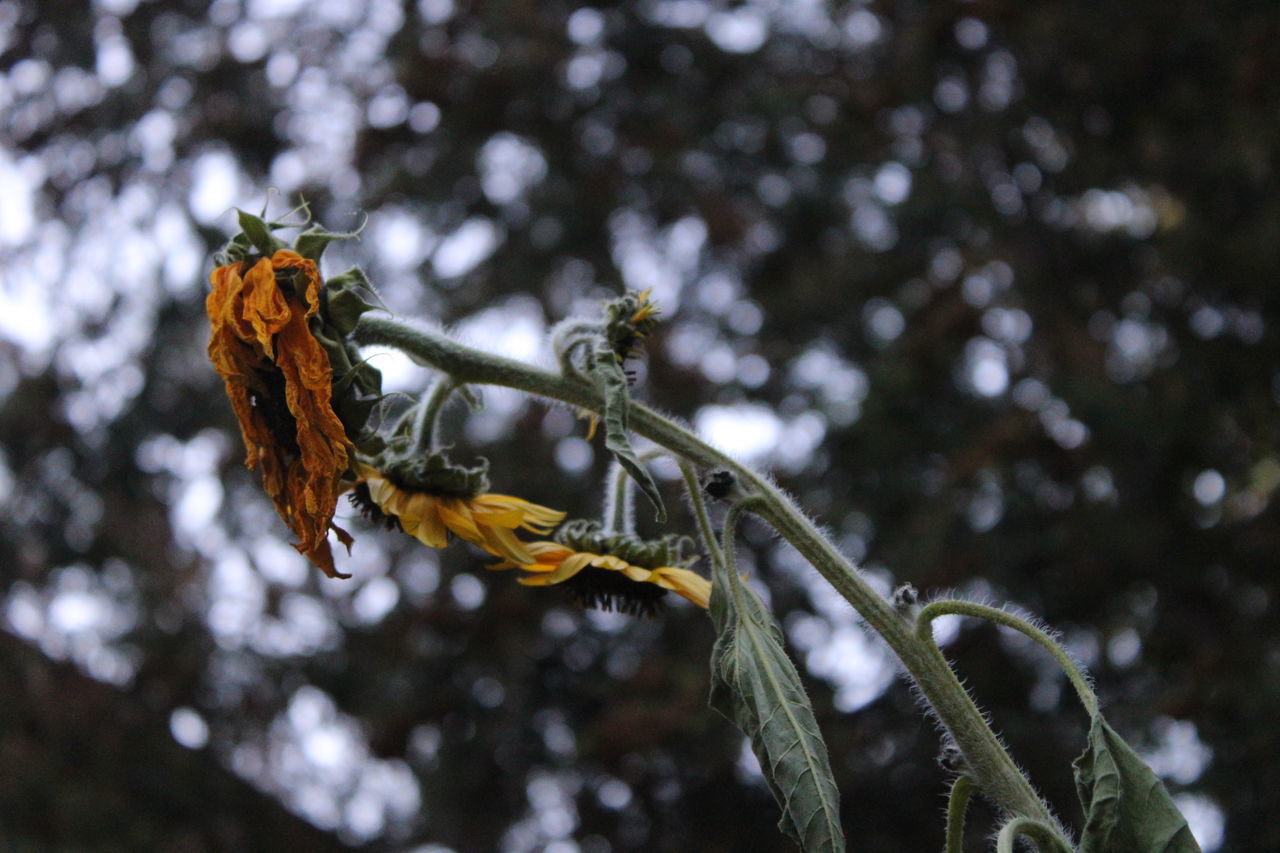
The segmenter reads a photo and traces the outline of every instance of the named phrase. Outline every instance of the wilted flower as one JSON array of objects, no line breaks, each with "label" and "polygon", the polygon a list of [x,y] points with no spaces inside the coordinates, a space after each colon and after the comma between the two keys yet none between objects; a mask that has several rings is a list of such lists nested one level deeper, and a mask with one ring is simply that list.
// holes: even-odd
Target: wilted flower
[{"label": "wilted flower", "polygon": [[485,468],[467,469],[448,463],[439,453],[388,465],[385,471],[370,465],[358,466],[359,480],[351,500],[368,515],[392,528],[399,528],[430,547],[444,548],[453,534],[505,560],[532,563],[533,557],[515,535],[516,528],[546,536],[563,518],[564,513],[508,495],[486,493]]},{"label": "wilted flower", "polygon": [[630,534],[612,534],[604,532],[598,522],[575,521],[565,525],[557,535],[557,541],[534,541],[523,546],[536,558],[525,563],[508,559],[489,567],[495,570],[517,568],[530,574],[518,578],[521,584],[529,586],[559,585],[577,605],[640,615],[655,615],[668,591],[675,592],[703,609],[708,609],[711,587],[708,580],[680,564],[681,537],[667,537],[654,541],[641,540]]},{"label": "wilted flower", "polygon": [[332,370],[327,353],[308,325],[320,307],[322,282],[315,262],[285,248],[253,262],[243,260],[218,267],[211,275],[212,291],[205,301],[212,328],[207,354],[222,377],[237,418],[247,452],[246,467],[262,470],[264,486],[280,516],[301,540],[296,546],[330,577],[347,577],[336,570],[326,532],[332,527],[345,545],[351,538],[331,522],[353,447],[332,406]]}]

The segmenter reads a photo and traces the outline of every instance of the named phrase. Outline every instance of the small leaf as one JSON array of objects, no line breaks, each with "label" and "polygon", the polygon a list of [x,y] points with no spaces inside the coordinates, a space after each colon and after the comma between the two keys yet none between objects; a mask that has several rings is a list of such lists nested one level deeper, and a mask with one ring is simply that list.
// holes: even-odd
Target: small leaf
[{"label": "small leaf", "polygon": [[1199,853],[1200,849],[1183,817],[1174,804],[1162,782],[1106,722],[1101,715],[1094,713],[1090,729],[1088,747],[1073,764],[1077,789],[1086,814],[1086,822],[1079,849],[1080,853]]},{"label": "small leaf", "polygon": [[322,253],[329,243],[338,240],[357,238],[365,226],[363,221],[360,226],[351,232],[330,232],[317,224],[297,235],[294,244],[294,251],[305,258],[318,262]]},{"label": "small leaf", "polygon": [[626,379],[609,344],[604,339],[597,339],[592,348],[588,370],[597,389],[603,397],[605,409],[603,420],[605,427],[605,445],[609,451],[626,470],[655,507],[657,520],[663,523],[666,519],[665,508],[655,483],[631,447],[628,432],[628,416],[630,403]]},{"label": "small leaf", "polygon": [[845,841],[839,821],[839,797],[825,746],[808,699],[795,668],[783,649],[780,629],[755,593],[732,571],[716,563],[710,608],[718,636],[713,651],[711,705],[749,737],[765,778],[783,813],[778,826],[799,844],[804,853],[845,851]]},{"label": "small leaf", "polygon": [[260,253],[265,256],[271,256],[276,251],[285,247],[283,242],[271,234],[272,229],[282,227],[279,223],[269,223],[259,216],[237,209],[238,223],[242,232],[247,238],[250,244]]},{"label": "small leaf", "polygon": [[328,321],[344,337],[350,335],[363,313],[379,308],[373,300],[377,300],[377,295],[364,273],[358,268],[352,268],[341,274],[331,277],[325,282],[326,296],[325,314]]}]

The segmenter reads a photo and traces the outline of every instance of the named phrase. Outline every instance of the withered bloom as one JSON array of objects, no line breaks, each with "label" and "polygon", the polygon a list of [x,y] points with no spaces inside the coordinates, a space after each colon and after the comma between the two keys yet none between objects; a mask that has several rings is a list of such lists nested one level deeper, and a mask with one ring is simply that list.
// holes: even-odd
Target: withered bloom
[{"label": "withered bloom", "polygon": [[326,533],[331,527],[348,547],[351,537],[332,521],[343,475],[354,449],[332,405],[332,369],[327,352],[311,331],[309,321],[320,309],[322,283],[316,262],[293,251],[281,249],[252,263],[245,260],[216,268],[211,275],[212,291],[205,302],[212,328],[208,354],[223,379],[239,423],[247,452],[246,465],[250,470],[262,468],[264,486],[280,516],[301,540],[294,546],[331,577],[349,577],[337,571]]}]

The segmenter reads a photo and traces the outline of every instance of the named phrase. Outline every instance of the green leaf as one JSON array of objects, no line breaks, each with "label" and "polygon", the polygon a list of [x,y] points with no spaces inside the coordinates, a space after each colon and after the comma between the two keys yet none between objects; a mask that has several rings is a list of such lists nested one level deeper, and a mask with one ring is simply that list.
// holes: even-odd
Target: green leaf
[{"label": "green leaf", "polygon": [[839,821],[839,797],[825,746],[808,699],[795,668],[784,651],[780,629],[755,593],[733,572],[716,563],[710,609],[718,634],[712,657],[711,705],[749,737],[765,778],[783,813],[778,826],[806,851],[845,851],[845,841]]},{"label": "green leaf", "polygon": [[1200,849],[1183,817],[1174,804],[1162,782],[1106,722],[1099,713],[1092,718],[1087,749],[1073,764],[1077,789],[1086,814],[1086,822],[1079,849],[1080,853],[1199,853]]},{"label": "green leaf", "polygon": [[665,507],[654,481],[631,447],[628,430],[629,398],[627,381],[621,367],[608,343],[602,337],[593,344],[588,370],[597,389],[603,397],[605,409],[603,418],[606,448],[630,475],[655,508],[657,521],[666,521]]}]

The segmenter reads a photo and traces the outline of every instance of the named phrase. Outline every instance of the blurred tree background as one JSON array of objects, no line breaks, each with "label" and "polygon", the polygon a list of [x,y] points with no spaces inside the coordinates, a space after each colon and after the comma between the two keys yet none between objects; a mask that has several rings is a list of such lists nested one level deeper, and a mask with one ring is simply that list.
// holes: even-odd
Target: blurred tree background
[{"label": "blurred tree background", "polygon": [[[471,344],[548,363],[544,329],[624,288],[653,288],[665,319],[638,368],[637,395],[776,474],[886,589],[899,582],[1017,605],[1043,617],[1091,669],[1111,720],[1165,778],[1206,849],[1280,850],[1280,648],[1277,615],[1280,200],[1280,15],[1270,3],[1088,3],[645,0],[617,5],[431,0],[4,0],[0,8],[0,653],[0,841],[7,850],[783,851],[775,807],[735,729],[706,708],[711,623],[692,607],[672,606],[654,622],[575,611],[551,590],[522,589],[461,543],[436,553],[356,520],[350,581],[325,580],[296,553],[244,459],[230,408],[206,356],[203,305],[212,253],[234,228],[233,206],[282,212],[303,195],[327,227],[366,229],[326,255],[326,272],[363,265],[392,311],[447,323]],[[934,764],[938,738],[885,653],[796,555],[750,524],[743,564],[767,591],[810,686],[842,790],[844,827],[854,850],[940,850],[946,775]],[[1079,822],[1068,762],[1083,746],[1084,718],[1048,659],[991,627],[949,624],[946,648],[1025,766],[1068,821]],[[490,391],[482,414],[449,411],[459,451],[491,459],[494,489],[588,516],[597,512],[606,455],[569,411]],[[420,391],[430,373],[391,353],[374,355],[390,391]],[[676,529],[692,532],[672,469],[660,469]],[[977,808],[969,849],[983,846],[991,814]]]}]

